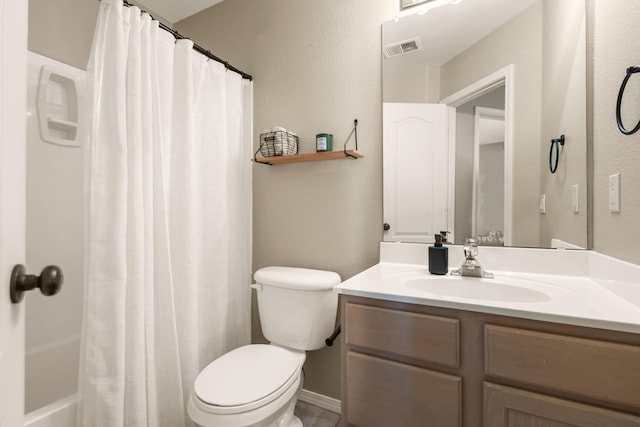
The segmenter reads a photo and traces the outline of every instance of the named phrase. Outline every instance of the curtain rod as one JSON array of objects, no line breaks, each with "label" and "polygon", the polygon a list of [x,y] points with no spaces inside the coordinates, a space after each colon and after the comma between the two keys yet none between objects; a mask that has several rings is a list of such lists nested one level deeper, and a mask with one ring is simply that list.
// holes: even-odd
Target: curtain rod
[{"label": "curtain rod", "polygon": [[[237,73],[241,75],[243,79],[248,79],[246,80],[252,81],[252,76],[242,71],[225,61],[211,53],[210,51],[203,48],[194,42],[193,49],[205,56],[211,59],[224,65],[226,69]],[[159,21],[158,20],[159,27],[164,30],[170,33],[177,39],[188,39],[175,30],[171,28]],[[134,4],[130,3],[126,0],[123,0],[123,4],[128,7],[135,6]],[[150,15],[154,19],[151,14],[143,10],[142,12]]]}]

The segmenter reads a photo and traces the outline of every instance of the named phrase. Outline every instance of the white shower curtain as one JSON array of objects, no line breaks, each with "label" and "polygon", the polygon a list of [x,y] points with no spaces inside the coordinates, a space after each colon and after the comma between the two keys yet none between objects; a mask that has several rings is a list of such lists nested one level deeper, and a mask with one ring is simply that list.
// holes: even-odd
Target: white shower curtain
[{"label": "white shower curtain", "polygon": [[78,421],[83,427],[190,426],[184,407],[198,372],[215,357],[250,341],[251,219],[251,147],[242,131],[251,111],[243,111],[243,97],[252,87],[236,73],[192,50],[192,41],[176,39],[136,7],[123,7],[122,0],[102,0],[88,72],[93,86],[91,144],[89,152],[86,281],[79,389]]}]

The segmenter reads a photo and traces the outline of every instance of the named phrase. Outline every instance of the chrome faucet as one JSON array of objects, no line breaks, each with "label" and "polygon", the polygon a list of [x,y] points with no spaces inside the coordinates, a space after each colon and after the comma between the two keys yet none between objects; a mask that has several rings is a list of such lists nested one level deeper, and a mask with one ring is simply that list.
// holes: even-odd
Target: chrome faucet
[{"label": "chrome faucet", "polygon": [[464,245],[464,253],[465,259],[461,267],[458,269],[451,271],[451,275],[467,276],[471,277],[488,278],[494,278],[493,274],[485,271],[476,258],[478,254],[478,247],[476,241],[470,238],[467,238]]}]

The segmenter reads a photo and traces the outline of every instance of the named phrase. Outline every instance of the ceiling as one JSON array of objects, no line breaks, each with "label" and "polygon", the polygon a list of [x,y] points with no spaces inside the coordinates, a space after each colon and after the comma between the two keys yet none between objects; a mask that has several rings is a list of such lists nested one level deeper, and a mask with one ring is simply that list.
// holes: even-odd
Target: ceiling
[{"label": "ceiling", "polygon": [[383,45],[404,41],[417,37],[421,40],[422,49],[390,58],[384,61],[385,72],[393,71],[427,65],[440,66],[446,63],[451,59],[532,5],[538,0],[464,0],[456,4],[451,4],[435,8],[422,15],[414,14],[399,17],[395,20],[385,22],[383,26]]},{"label": "ceiling", "polygon": [[140,0],[136,0],[143,8],[152,12],[173,24],[212,6],[224,0]]}]

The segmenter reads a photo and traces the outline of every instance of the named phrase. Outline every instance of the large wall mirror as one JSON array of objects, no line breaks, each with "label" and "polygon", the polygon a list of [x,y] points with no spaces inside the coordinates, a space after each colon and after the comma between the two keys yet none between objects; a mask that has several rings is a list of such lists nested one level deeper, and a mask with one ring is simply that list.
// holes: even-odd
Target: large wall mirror
[{"label": "large wall mirror", "polygon": [[[415,164],[397,168],[412,185],[397,179],[391,188],[386,181],[390,174],[385,167],[385,221],[388,225],[385,240],[405,240],[396,230],[425,227],[419,234],[423,238],[410,238],[406,240],[430,242],[435,232],[450,231],[452,243],[460,244],[470,236],[485,245],[578,248],[587,248],[587,165],[585,0],[463,0],[431,8],[425,12],[400,16],[382,25],[383,49],[384,159],[391,148],[402,151],[396,136],[407,134],[407,129],[429,129],[432,120],[410,112],[399,118],[387,117],[387,111],[427,104],[445,104],[448,111],[445,127],[451,132],[447,138],[433,140],[428,144],[448,144],[446,150],[420,150],[420,172],[414,174],[416,155],[404,155]],[[418,214],[411,204],[420,199],[417,178],[445,162],[448,170],[431,177],[425,194],[439,196],[427,202],[429,208],[443,213],[426,212],[421,205]],[[565,134],[565,144],[559,149],[557,173],[549,172],[549,150],[551,140]],[[406,193],[409,186],[412,194],[404,198],[393,195],[394,200],[407,200],[407,207],[386,199],[395,192]],[[428,154],[448,152],[434,163]],[[431,137],[416,135],[415,144]],[[396,153],[394,159],[395,164],[404,156]],[[429,224],[417,224],[427,217]],[[407,208],[413,212],[402,216]]]}]

